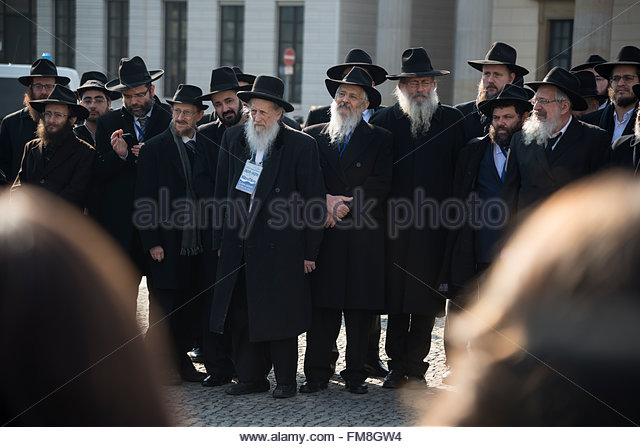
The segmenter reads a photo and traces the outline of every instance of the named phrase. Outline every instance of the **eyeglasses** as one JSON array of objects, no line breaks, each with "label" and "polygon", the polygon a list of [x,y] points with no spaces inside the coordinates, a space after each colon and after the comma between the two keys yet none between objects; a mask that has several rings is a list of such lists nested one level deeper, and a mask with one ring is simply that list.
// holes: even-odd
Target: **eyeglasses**
[{"label": "eyeglasses", "polygon": [[635,75],[626,75],[622,76],[616,75],[610,78],[611,83],[614,84],[618,84],[622,79],[626,84],[630,84],[639,76]]},{"label": "eyeglasses", "polygon": [[127,100],[130,100],[134,98],[138,99],[142,99],[143,98],[150,92],[150,88],[148,88],[143,92],[131,95],[123,93],[123,98]]},{"label": "eyeglasses", "polygon": [[107,101],[103,98],[98,98],[94,99],[88,98],[86,99],[81,99],[82,104],[90,105],[92,104],[101,105],[105,103]]},{"label": "eyeglasses", "polygon": [[178,109],[174,108],[172,111],[173,116],[178,117],[182,114],[184,116],[187,118],[190,118],[196,115],[198,112],[190,110],[186,110]]},{"label": "eyeglasses", "polygon": [[533,98],[529,101],[533,106],[537,103],[543,106],[545,106],[551,103],[557,102],[559,103],[565,100],[551,99],[547,99]]},{"label": "eyeglasses", "polygon": [[40,91],[45,90],[50,91],[54,89],[55,85],[56,84],[45,84],[35,83],[37,84],[32,84],[33,89],[36,90]]},{"label": "eyeglasses", "polygon": [[362,97],[353,93],[349,93],[349,94],[344,91],[338,91],[336,95],[337,99],[343,99],[347,96],[349,100],[356,102],[362,99]]},{"label": "eyeglasses", "polygon": [[429,81],[425,80],[421,81],[412,80],[405,83],[410,87],[410,88],[415,89],[421,86],[425,88],[429,87],[432,83],[434,81]]},{"label": "eyeglasses", "polygon": [[43,113],[43,115],[45,118],[46,119],[50,119],[54,116],[56,120],[60,120],[64,118],[70,116],[68,115],[62,114],[58,112],[53,112],[47,111]]}]

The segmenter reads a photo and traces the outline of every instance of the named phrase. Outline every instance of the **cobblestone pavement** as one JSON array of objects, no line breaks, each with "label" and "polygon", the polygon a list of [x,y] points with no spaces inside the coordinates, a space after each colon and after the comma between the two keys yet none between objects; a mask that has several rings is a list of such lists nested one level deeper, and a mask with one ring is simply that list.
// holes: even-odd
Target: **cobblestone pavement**
[{"label": "cobblestone pavement", "polygon": [[[363,395],[356,395],[345,391],[344,382],[337,373],[332,377],[327,390],[309,395],[300,394],[288,399],[273,399],[270,393],[260,393],[243,396],[229,396],[224,391],[225,387],[206,388],[197,383],[185,383],[180,386],[164,388],[169,409],[173,414],[176,426],[251,426],[255,427],[272,426],[284,427],[317,426],[329,427],[356,426],[390,427],[415,426],[419,418],[417,408],[432,399],[437,393],[450,392],[451,388],[441,384],[441,377],[446,369],[443,342],[444,319],[440,317],[437,321],[432,336],[431,351],[427,359],[430,365],[426,377],[429,388],[393,390],[382,388],[382,379],[368,378],[369,392]],[[143,279],[138,299],[138,320],[141,327],[146,331],[148,306],[148,293]],[[298,385],[304,382],[303,366],[305,339],[304,333],[299,339]],[[345,332],[343,327],[340,332],[338,346],[341,354],[336,368],[339,373],[344,367]],[[382,346],[383,348],[386,332],[386,316],[382,316]],[[269,377],[273,389],[275,382],[272,371]],[[381,349],[381,360],[387,361],[384,349]],[[203,365],[196,364],[199,370],[204,372]]]}]

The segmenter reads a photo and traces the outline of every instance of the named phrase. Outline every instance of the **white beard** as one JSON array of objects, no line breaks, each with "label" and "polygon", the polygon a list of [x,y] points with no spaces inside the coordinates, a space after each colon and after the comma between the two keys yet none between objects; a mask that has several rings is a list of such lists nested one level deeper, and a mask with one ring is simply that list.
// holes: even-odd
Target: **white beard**
[{"label": "white beard", "polygon": [[265,152],[264,158],[266,158],[270,150],[272,144],[277,137],[280,129],[279,122],[275,120],[271,126],[260,131],[257,131],[251,117],[249,116],[244,125],[247,143],[251,151],[252,156],[256,154],[260,150],[264,150]]},{"label": "white beard", "polygon": [[427,133],[430,127],[431,120],[438,106],[439,99],[435,88],[431,90],[424,101],[420,104],[413,99],[418,93],[410,94],[405,93],[398,85],[394,91],[394,95],[397,99],[401,109],[409,118],[411,125],[411,132],[414,139],[419,135]]},{"label": "white beard", "polygon": [[330,138],[330,142],[339,144],[345,141],[347,137],[356,127],[362,119],[362,115],[363,109],[353,110],[349,110],[348,116],[345,116],[338,111],[339,108],[343,108],[345,106],[339,106],[337,102],[333,99],[331,106],[330,123],[329,121],[328,131]]},{"label": "white beard", "polygon": [[560,123],[560,119],[552,121],[548,118],[542,122],[534,112],[524,123],[522,128],[522,132],[525,144],[530,145],[534,140],[538,145],[545,146],[549,139],[554,132],[554,130]]}]

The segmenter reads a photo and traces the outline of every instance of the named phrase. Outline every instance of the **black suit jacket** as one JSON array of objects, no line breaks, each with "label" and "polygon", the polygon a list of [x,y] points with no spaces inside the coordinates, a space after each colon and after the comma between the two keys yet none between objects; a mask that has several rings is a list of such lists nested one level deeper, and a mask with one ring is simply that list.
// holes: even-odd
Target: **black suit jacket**
[{"label": "black suit jacket", "polygon": [[[314,137],[317,142],[324,181],[328,194],[355,197],[351,205],[351,212],[333,228],[325,229],[315,272],[311,275],[311,289],[314,306],[326,308],[383,310],[384,304],[384,247],[385,227],[384,202],[391,187],[392,169],[392,136],[390,132],[382,128],[368,124],[363,120],[356,127],[341,158],[337,144],[331,144],[327,124],[321,124],[306,128],[305,132]],[[359,211],[368,200],[375,200],[376,206],[366,212],[371,221],[365,222]]]},{"label": "black suit jacket", "polygon": [[549,164],[544,147],[534,142],[528,145],[524,143],[522,131],[516,133],[512,138],[508,163],[505,176],[504,197],[512,218],[519,212],[545,199],[561,188],[578,179],[598,171],[608,164],[610,152],[609,135],[600,128],[572,119],[565,133],[559,141],[553,152],[557,151],[555,163]]},{"label": "black suit jacket", "polygon": [[620,168],[631,171],[636,175],[637,173],[638,160],[640,160],[640,142],[633,133],[632,135],[626,135],[621,137],[615,141],[612,147],[610,166]]},{"label": "black suit jacket", "polygon": [[[603,109],[598,126],[603,129],[608,133],[610,142],[613,137],[613,133],[615,128],[614,122],[614,118],[615,108],[611,102],[608,106]],[[629,135],[634,133],[634,127],[638,108],[637,103],[628,123],[626,125],[622,135]]]},{"label": "black suit jacket", "polygon": [[13,183],[19,171],[26,143],[36,138],[37,123],[32,120],[26,107],[6,116],[2,121],[0,128],[0,171],[4,172],[8,183]]}]

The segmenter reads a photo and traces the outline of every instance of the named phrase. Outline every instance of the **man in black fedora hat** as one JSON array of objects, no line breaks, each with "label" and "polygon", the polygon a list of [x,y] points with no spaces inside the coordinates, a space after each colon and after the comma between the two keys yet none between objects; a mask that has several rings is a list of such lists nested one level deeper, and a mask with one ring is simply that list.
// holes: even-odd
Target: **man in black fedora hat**
[{"label": "man in black fedora hat", "polygon": [[389,357],[389,372],[383,385],[388,388],[397,388],[409,383],[422,387],[426,386],[425,375],[428,365],[424,360],[430,350],[431,334],[436,315],[443,311],[445,300],[437,293],[439,273],[442,267],[447,230],[444,225],[432,224],[428,202],[439,203],[451,197],[455,164],[458,152],[465,143],[462,113],[454,108],[439,104],[436,78],[450,73],[445,70],[434,69],[425,48],[408,48],[402,54],[402,73],[386,76],[399,82],[394,92],[397,103],[376,113],[369,122],[389,130],[393,135],[393,178],[387,206],[388,231],[385,248],[385,272],[386,310],[389,315],[387,327],[386,352]]},{"label": "man in black fedora hat", "polygon": [[[507,162],[512,136],[521,129],[532,108],[527,92],[521,87],[507,83],[495,98],[478,103],[478,109],[492,120],[489,131],[485,136],[472,139],[461,149],[456,165],[453,196],[466,206],[465,210],[467,214],[464,225],[448,234],[442,282],[448,284],[450,298],[447,302],[445,329],[445,350],[448,361],[453,353],[450,334],[451,322],[463,308],[469,304],[467,299],[470,295],[465,289],[476,284],[474,280],[486,270],[495,257],[498,243],[506,223],[503,207],[496,206],[501,199]],[[445,379],[450,380],[450,369],[445,375]]]},{"label": "man in black fedora hat", "polygon": [[[359,395],[367,392],[365,363],[372,315],[384,309],[384,202],[391,186],[392,164],[392,136],[388,131],[364,121],[362,111],[378,107],[382,97],[372,85],[372,78],[365,70],[354,66],[342,80],[325,79],[325,85],[333,98],[330,122],[309,127],[304,130],[316,139],[326,188],[327,212],[323,241],[318,258],[317,268],[310,278],[313,303],[312,324],[307,334],[307,344],[305,356],[305,382],[300,388],[300,392],[311,393],[325,389],[334,369],[330,365],[336,361],[332,355],[332,348],[340,330],[343,313],[347,330],[346,369],[341,372],[349,391]],[[363,202],[372,199],[377,202],[370,214],[372,221],[360,226],[361,216],[356,216]]]},{"label": "man in black fedora hat", "polygon": [[[89,211],[96,219],[116,240],[124,251],[138,267],[140,273],[144,272],[146,255],[141,246],[139,234],[132,224],[132,217],[138,153],[144,142],[165,130],[171,120],[171,112],[168,106],[160,102],[155,96],[155,87],[152,83],[163,75],[163,70],[148,71],[144,62],[139,56],[121,59],[119,69],[119,77],[104,85],[108,90],[121,93],[123,97],[122,109],[110,111],[98,119],[96,134],[96,199],[90,204]],[[136,289],[132,294],[133,304],[138,293]],[[127,133],[127,141],[122,137]]]},{"label": "man in black fedora hat", "polygon": [[311,322],[311,304],[306,275],[314,270],[322,235],[324,216],[325,191],[315,139],[281,123],[283,112],[293,110],[293,106],[283,99],[284,83],[277,77],[257,76],[251,91],[237,93],[241,100],[248,103],[250,115],[245,124],[227,129],[223,135],[216,179],[215,196],[218,203],[228,202],[218,220],[224,224],[214,232],[214,247],[221,249],[211,315],[211,330],[219,334],[231,330],[236,371],[239,382],[225,390],[228,394],[237,395],[269,391],[270,384],[266,377],[273,364],[277,385],[272,396],[276,398],[291,397],[296,394],[297,336],[309,329]]},{"label": "man in black fedora hat", "polygon": [[[636,114],[634,126],[634,133],[620,137],[612,146],[611,161],[609,165],[633,171],[633,175],[637,175],[640,164],[640,114]],[[640,83],[636,83],[632,88],[636,98],[640,99]]]},{"label": "man in black fedora hat", "polygon": [[92,176],[95,151],[91,146],[75,136],[73,132],[73,126],[77,119],[85,119],[89,113],[84,107],[77,104],[76,94],[64,86],[56,85],[47,99],[33,100],[29,103],[42,117],[36,132],[37,138],[30,141],[25,145],[22,163],[12,190],[17,190],[22,184],[32,184],[37,185],[63,198],[79,207],[84,206]]},{"label": "man in black fedora hat", "polygon": [[640,48],[633,46],[625,46],[619,52],[616,60],[597,65],[595,69],[600,75],[610,81],[610,98],[611,102],[603,111],[598,125],[609,133],[612,145],[620,136],[632,134],[638,107],[638,100],[632,90],[632,86],[640,82]]},{"label": "man in black fedora hat", "polygon": [[467,140],[486,135],[491,121],[477,109],[477,105],[482,101],[495,98],[506,84],[515,84],[515,79],[524,77],[529,71],[516,63],[517,50],[504,42],[494,42],[482,60],[471,60],[466,62],[473,68],[481,72],[482,76],[478,86],[478,94],[475,100],[454,106],[461,111],[465,117],[464,125]]},{"label": "man in black fedora hat", "polygon": [[97,128],[97,119],[111,110],[111,101],[121,98],[121,93],[107,90],[105,86],[107,79],[103,73],[96,71],[89,71],[82,74],[81,80],[81,84],[76,91],[80,104],[84,106],[89,112],[89,116],[81,123],[77,123],[74,129],[74,133],[80,138],[95,147],[96,143],[95,137]]},{"label": "man in black fedora hat", "polygon": [[582,122],[572,117],[572,110],[583,110],[588,106],[578,92],[580,87],[578,78],[563,68],[555,67],[550,70],[542,81],[526,83],[537,92],[532,100],[533,106],[533,113],[525,123],[521,132],[515,134],[512,139],[510,153],[506,171],[503,194],[511,220],[520,212],[542,201],[559,189],[576,180],[599,170],[608,163],[610,145],[606,132],[594,126]]},{"label": "man in black fedora hat", "polygon": [[[344,63],[333,66],[327,70],[326,74],[329,79],[340,80],[354,67],[358,67],[364,69],[372,78],[373,86],[379,85],[386,81],[386,77],[387,73],[385,69],[377,65],[373,64],[371,56],[365,51],[359,48],[354,48],[349,51],[344,59]],[[314,107],[310,110],[305,121],[304,127],[311,126],[317,124],[330,122],[330,105]],[[366,109],[363,113],[363,118],[367,123],[375,111],[380,109],[380,105],[373,109]]]},{"label": "man in black fedora hat", "polygon": [[51,60],[45,59],[38,59],[32,64],[29,75],[19,77],[18,81],[27,87],[23,101],[25,107],[4,117],[0,129],[0,171],[4,172],[8,182],[13,183],[19,170],[25,145],[29,141],[36,138],[36,131],[40,117],[35,109],[30,105],[30,101],[46,99],[52,91],[56,84],[67,85],[71,80],[67,77],[58,75],[57,68]]},{"label": "man in black fedora hat", "polygon": [[595,76],[591,71],[584,70],[573,73],[578,79],[580,84],[580,88],[578,92],[585,101],[587,105],[586,109],[581,111],[575,110],[572,113],[574,117],[586,122],[597,126],[598,124],[585,119],[587,115],[592,114],[598,110],[600,102],[599,101],[599,96]]}]

